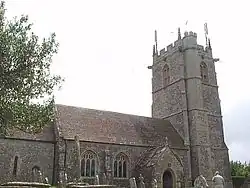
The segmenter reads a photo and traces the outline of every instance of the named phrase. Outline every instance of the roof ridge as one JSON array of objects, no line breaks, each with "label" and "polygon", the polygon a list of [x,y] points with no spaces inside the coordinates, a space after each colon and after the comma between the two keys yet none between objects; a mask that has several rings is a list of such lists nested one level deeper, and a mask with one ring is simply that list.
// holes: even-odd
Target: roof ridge
[{"label": "roof ridge", "polygon": [[[147,118],[151,119],[162,120],[164,119],[157,118],[146,116],[139,115],[126,113],[119,112],[108,110],[97,109],[91,108],[87,108],[79,106],[68,105],[62,104],[56,104],[56,107],[59,106],[69,107],[74,108],[88,110],[95,111],[104,112],[117,114],[124,115],[132,116],[137,117]],[[166,121],[165,119],[164,121]]]}]

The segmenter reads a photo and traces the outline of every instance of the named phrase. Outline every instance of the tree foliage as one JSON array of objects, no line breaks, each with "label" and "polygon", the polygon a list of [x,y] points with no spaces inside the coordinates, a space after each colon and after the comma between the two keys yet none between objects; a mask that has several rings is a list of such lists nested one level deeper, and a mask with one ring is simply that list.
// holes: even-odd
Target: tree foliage
[{"label": "tree foliage", "polygon": [[0,9],[0,134],[7,134],[9,129],[13,128],[17,128],[27,132],[37,132],[45,125],[54,120],[54,101],[53,92],[57,86],[58,88],[63,80],[59,75],[52,75],[50,69],[53,55],[57,53],[58,49],[58,44],[55,39],[55,33],[51,34],[50,37],[39,40],[39,37],[32,32],[32,25],[29,21],[28,16],[21,15],[20,18],[15,17],[13,20],[8,20],[5,16],[6,11],[5,6],[5,2],[1,0]]},{"label": "tree foliage", "polygon": [[250,163],[247,164],[246,162],[244,163],[243,163],[239,161],[232,161],[230,162],[231,170],[231,176],[235,176],[240,177],[238,176],[246,177],[250,176]]}]

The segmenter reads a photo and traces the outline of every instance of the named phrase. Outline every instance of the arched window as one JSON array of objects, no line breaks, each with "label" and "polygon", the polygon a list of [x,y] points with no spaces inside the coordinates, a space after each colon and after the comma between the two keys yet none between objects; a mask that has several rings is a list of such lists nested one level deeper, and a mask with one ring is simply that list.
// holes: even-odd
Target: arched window
[{"label": "arched window", "polygon": [[13,176],[16,176],[17,174],[17,170],[18,160],[18,156],[15,156],[14,160],[13,171]]},{"label": "arched window", "polygon": [[208,82],[208,70],[207,66],[205,62],[201,62],[200,66],[201,78],[203,82]]},{"label": "arched window", "polygon": [[97,157],[95,153],[91,151],[86,151],[83,155],[83,157],[81,161],[81,176],[90,177],[95,177],[97,169]]},{"label": "arched window", "polygon": [[169,71],[170,73],[169,67],[166,63],[165,66],[163,68],[163,83],[164,87],[168,85],[170,81],[170,76]]},{"label": "arched window", "polygon": [[114,177],[121,178],[127,178],[128,176],[127,169],[128,171],[128,158],[125,154],[121,153],[119,153],[116,157],[114,163]]}]

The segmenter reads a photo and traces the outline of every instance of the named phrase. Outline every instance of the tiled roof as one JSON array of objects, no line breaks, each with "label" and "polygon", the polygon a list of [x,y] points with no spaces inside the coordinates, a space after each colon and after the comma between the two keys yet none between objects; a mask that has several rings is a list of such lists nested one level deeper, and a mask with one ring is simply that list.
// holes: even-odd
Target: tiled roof
[{"label": "tiled roof", "polygon": [[183,147],[183,140],[181,137],[170,123],[169,121],[165,120],[157,119],[114,112],[105,111],[62,105],[56,105],[57,117],[57,123],[59,127],[61,133],[64,138],[69,139],[74,139],[75,136],[78,135],[80,140],[85,141],[89,141],[111,143],[123,144],[142,145],[158,145],[159,142],[164,142],[167,135],[169,144],[174,147]]},{"label": "tiled roof", "polygon": [[54,126],[52,125],[46,125],[41,131],[41,132],[35,134],[29,133],[24,132],[18,129],[14,128],[10,130],[9,129],[10,136],[8,136],[8,138],[25,139],[32,140],[36,140],[45,141],[54,142],[55,140],[54,130]]}]

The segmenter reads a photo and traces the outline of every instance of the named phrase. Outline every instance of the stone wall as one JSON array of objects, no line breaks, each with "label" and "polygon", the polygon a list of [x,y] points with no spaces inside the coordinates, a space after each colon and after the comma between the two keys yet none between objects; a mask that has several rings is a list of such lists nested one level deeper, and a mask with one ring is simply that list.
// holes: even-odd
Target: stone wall
[{"label": "stone wall", "polygon": [[224,138],[223,129],[222,120],[221,116],[218,116],[208,115],[208,121],[210,133],[210,141],[213,147],[220,148],[221,148],[225,147]]},{"label": "stone wall", "polygon": [[[110,155],[109,162],[110,167],[112,171],[112,175],[111,182],[116,185],[120,187],[129,187],[129,178],[135,176],[139,176],[135,168],[135,167],[140,155],[149,147],[147,146],[142,146],[111,144],[102,143],[88,142],[80,142],[81,152],[82,156],[84,152],[89,150],[93,152],[97,155],[98,164],[97,173],[100,177],[100,181],[102,184],[102,175],[105,171],[107,163],[106,158],[106,151],[108,150]],[[124,153],[128,157],[129,161],[128,170],[128,174],[127,178],[114,178],[113,175],[114,170],[113,165],[116,155],[120,153],[120,152]],[[75,164],[75,159],[73,155],[74,151],[74,140],[67,140],[66,143],[66,172],[70,181],[74,179],[75,170],[77,170]],[[187,149],[179,149],[176,153],[181,161],[182,164],[187,162]],[[176,170],[179,173],[180,162],[177,161],[171,152],[172,159],[165,159],[172,161],[172,168]],[[152,177],[152,171],[144,171],[144,177]],[[95,178],[82,178],[87,182],[93,184]],[[185,166],[181,167],[185,172],[189,171],[186,163]],[[175,163],[179,163],[176,166]],[[163,171],[162,166],[160,165]]]},{"label": "stone wall", "polygon": [[211,113],[216,114],[220,114],[221,112],[220,105],[220,101],[218,91],[218,87],[209,85],[208,84],[204,84],[202,85],[203,99],[203,105],[204,109],[209,111]]},{"label": "stone wall", "polygon": [[183,138],[185,138],[185,130],[184,125],[185,127],[184,119],[185,115],[184,117],[184,112],[179,112],[181,113],[178,113],[167,118],[166,118],[175,128],[182,137]]},{"label": "stone wall", "polygon": [[[0,183],[4,183],[8,181],[32,181],[32,168],[35,166],[41,167],[40,168],[44,174],[44,176],[49,178],[49,182],[52,183],[54,163],[54,144],[50,142],[39,141],[19,139],[11,139],[1,138],[0,141]],[[14,160],[17,155],[18,158],[17,163],[17,167],[16,176],[17,177],[13,176],[14,164]]]},{"label": "stone wall", "polygon": [[231,181],[231,172],[230,168],[229,157],[227,148],[213,148],[212,151],[214,159],[214,172],[218,170],[228,183],[229,182]]},{"label": "stone wall", "polygon": [[168,117],[168,116],[177,112],[181,112],[183,109],[185,105],[185,102],[182,97],[182,93],[184,86],[184,82],[185,81],[181,80],[176,83],[172,84],[165,88],[153,94],[153,102],[154,100],[153,107],[153,117],[162,118]]},{"label": "stone wall", "polygon": [[[132,171],[134,170],[135,166],[135,162],[137,161],[137,157],[139,157],[141,152],[145,150],[145,147],[139,147],[128,145],[108,144],[102,143],[80,142],[81,158],[84,152],[89,150],[93,152],[97,155],[97,165],[98,163],[97,173],[100,177],[100,181],[102,182],[102,175],[105,171],[105,158],[106,154],[105,151],[109,150],[110,155],[109,164],[113,173],[113,164],[115,156],[121,152],[125,154],[128,158],[129,159],[128,172],[128,178],[117,178],[112,178],[112,182],[115,184],[126,187],[129,186],[129,179],[132,175]],[[66,143],[66,172],[68,175],[69,180],[73,180],[74,178],[75,170],[75,163],[74,156],[72,155],[74,152],[74,141],[70,140],[67,140]],[[94,178],[84,178],[84,181],[88,182],[92,184],[93,184],[94,180]]]}]

